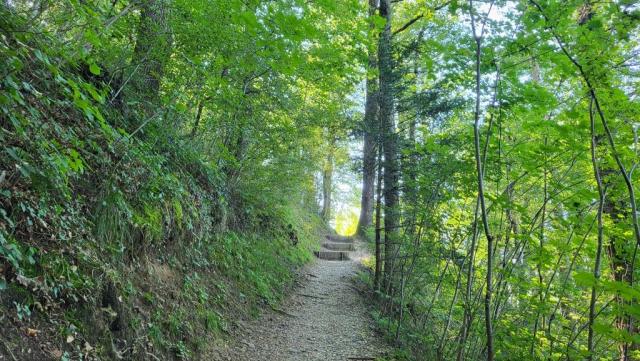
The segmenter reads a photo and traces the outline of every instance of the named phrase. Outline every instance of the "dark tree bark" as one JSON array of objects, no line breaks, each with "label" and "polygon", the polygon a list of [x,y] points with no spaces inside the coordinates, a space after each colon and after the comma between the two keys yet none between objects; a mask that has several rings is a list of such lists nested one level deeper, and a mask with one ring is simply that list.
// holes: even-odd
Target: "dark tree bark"
[{"label": "dark tree bark", "polygon": [[165,65],[170,56],[172,45],[172,38],[169,23],[169,16],[170,0],[144,0],[139,3],[140,14],[136,42],[132,59],[132,64],[138,65],[136,73],[132,78],[132,96],[140,100],[147,111],[152,109],[157,100],[161,82],[164,72]]},{"label": "dark tree bark", "polygon": [[375,236],[375,262],[374,285],[375,290],[378,291],[381,289],[381,275],[383,267],[381,236],[381,212],[382,184],[382,144],[379,138],[380,138],[378,133],[377,144],[378,142],[377,151],[377,178],[376,191]]},{"label": "dark tree bark", "polygon": [[[616,235],[615,231],[609,233],[606,249],[613,278],[617,282],[633,285],[633,248],[628,245],[627,240]],[[605,197],[604,194],[600,196],[602,204],[602,213],[607,215],[614,227],[618,227],[628,222],[630,216],[626,210],[626,205],[623,198],[613,196],[623,193],[619,184],[614,179],[617,174],[615,169],[605,167],[599,171],[602,178],[600,187],[613,195]],[[623,310],[628,306],[629,302],[619,294],[615,295],[615,300],[620,310],[616,315],[614,326],[622,332],[633,334],[638,332],[634,317]],[[639,345],[635,343],[622,341],[618,345],[620,361],[632,360],[631,351],[638,349]],[[594,342],[595,333],[592,327],[595,322],[596,290],[593,286],[589,314],[589,343]],[[598,239],[598,245],[594,270],[595,279],[600,279],[600,255],[603,245],[601,220],[599,220]],[[595,149],[602,148],[598,141],[602,136],[594,135]],[[588,344],[591,352],[594,344]]]},{"label": "dark tree bark", "polygon": [[[368,68],[369,72],[366,81],[366,95],[364,121],[363,172],[363,181],[360,216],[358,223],[358,234],[363,235],[372,222],[373,208],[376,159],[376,144],[377,134],[379,130],[377,117],[378,111],[377,88],[377,77],[370,74],[370,70],[375,69],[377,65],[375,50],[370,47],[368,58]],[[377,0],[369,0],[369,16],[372,20],[377,7]],[[370,26],[370,30],[375,29],[375,25],[371,19]]]},{"label": "dark tree bark", "polygon": [[[612,275],[615,281],[633,286],[633,262],[635,245],[630,247],[626,239],[619,237],[615,231],[608,233],[608,241],[603,249],[604,238],[603,240],[602,220],[598,219],[598,245],[594,270],[594,277],[599,280],[600,274],[601,251],[605,249],[607,254]],[[630,217],[624,198],[620,196],[624,191],[615,179],[617,171],[610,167],[603,167],[600,172],[601,181],[598,187],[603,189],[599,198],[601,203],[599,213],[606,214],[616,228],[628,223]],[[638,332],[634,317],[623,310],[629,306],[629,302],[619,294],[615,294],[615,301],[620,311],[616,314],[614,325],[619,331],[634,334]],[[596,316],[595,310],[597,300],[596,287],[593,286],[589,311],[589,332],[588,345],[590,353],[589,357],[592,359],[595,334],[593,327]],[[637,343],[621,341],[618,345],[619,355],[618,361],[632,361],[631,352],[640,348]],[[603,152],[607,152],[603,144],[599,144],[599,140],[603,140],[603,136],[596,134],[595,125],[592,126],[594,148]],[[604,191],[611,195],[605,197]],[[601,218],[602,214],[597,215]]]},{"label": "dark tree bark", "polygon": [[204,101],[200,100],[198,104],[197,113],[196,111],[196,116],[191,133],[190,132],[190,137],[194,138],[196,134],[199,126],[202,114],[202,112],[204,108]]},{"label": "dark tree bark", "polygon": [[397,135],[395,131],[393,85],[393,68],[391,23],[392,15],[391,0],[382,0],[380,4],[380,16],[387,20],[384,29],[380,35],[378,51],[378,62],[380,77],[380,89],[379,93],[380,119],[384,159],[384,230],[384,253],[384,271],[385,289],[390,290],[393,276],[394,260],[399,240],[399,186],[398,147]]}]

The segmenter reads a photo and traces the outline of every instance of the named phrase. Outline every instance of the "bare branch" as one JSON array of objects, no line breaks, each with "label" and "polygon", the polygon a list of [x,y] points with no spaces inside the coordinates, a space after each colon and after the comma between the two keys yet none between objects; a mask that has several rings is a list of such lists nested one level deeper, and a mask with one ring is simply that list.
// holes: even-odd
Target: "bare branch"
[{"label": "bare branch", "polygon": [[425,14],[419,14],[419,15],[415,17],[405,24],[398,29],[392,32],[392,35],[395,35],[405,30],[412,25],[417,21],[425,16],[423,15]]}]

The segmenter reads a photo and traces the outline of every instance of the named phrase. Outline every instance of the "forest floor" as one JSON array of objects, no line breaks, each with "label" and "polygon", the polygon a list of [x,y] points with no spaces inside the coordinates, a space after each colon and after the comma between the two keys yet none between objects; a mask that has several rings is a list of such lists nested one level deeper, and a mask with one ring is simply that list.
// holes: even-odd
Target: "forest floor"
[{"label": "forest floor", "polygon": [[343,360],[373,360],[386,354],[385,342],[376,334],[375,329],[364,294],[356,285],[355,279],[358,271],[362,269],[361,261],[366,255],[361,244],[356,244],[356,251],[349,252],[350,260],[344,261],[333,261],[317,259],[302,270],[297,285],[293,288],[289,297],[279,305],[265,312],[259,319],[240,324],[231,343],[214,352],[214,360],[225,361],[270,360],[285,361],[320,360],[324,361]]}]

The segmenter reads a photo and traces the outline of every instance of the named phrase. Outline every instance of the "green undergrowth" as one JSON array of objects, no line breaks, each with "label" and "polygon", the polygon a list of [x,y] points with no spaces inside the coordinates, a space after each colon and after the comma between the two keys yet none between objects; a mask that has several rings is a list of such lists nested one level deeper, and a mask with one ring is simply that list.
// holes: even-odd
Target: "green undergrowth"
[{"label": "green undergrowth", "polygon": [[[390,353],[379,361],[402,361],[435,360],[443,359],[442,355],[438,354],[438,340],[431,337],[426,331],[431,326],[426,322],[418,324],[408,322],[398,323],[398,315],[401,305],[403,305],[405,314],[409,312],[416,312],[418,316],[431,315],[437,319],[446,320],[447,314],[435,309],[427,304],[422,303],[414,296],[410,295],[404,300],[399,297],[390,298],[381,292],[374,291],[374,270],[375,264],[372,259],[368,259],[363,262],[365,269],[357,274],[356,281],[371,293],[370,302],[370,315],[374,322],[376,329],[386,344],[390,346]],[[374,244],[368,240],[368,246],[373,250]],[[419,344],[421,347],[414,346]]]},{"label": "green undergrowth", "polygon": [[[231,324],[244,315],[256,313],[262,305],[277,303],[293,279],[295,269],[309,260],[316,239],[315,230],[304,226],[298,234],[299,243],[293,247],[288,234],[276,232],[268,234],[225,232],[199,242],[180,252],[150,255],[130,263],[83,263],[81,268],[74,271],[79,261],[61,256],[55,258],[60,267],[16,276],[2,292],[1,314],[12,320],[16,336],[27,328],[36,329],[49,339],[59,339],[60,350],[71,359],[84,359],[89,356],[101,359],[113,359],[120,352],[132,359],[145,359],[145,355],[151,353],[163,359],[206,359],[207,351],[218,339],[223,339]],[[65,274],[72,275],[66,287],[66,294],[56,296],[56,291],[47,289],[46,279],[66,280]],[[46,258],[36,258],[33,267],[41,267],[51,261]]]},{"label": "green undergrowth", "polygon": [[[374,291],[374,279],[375,261],[373,255],[363,260],[363,264],[364,268],[357,274],[355,281],[363,286],[361,287],[367,290],[372,294],[368,299],[370,303],[370,315],[374,321],[376,330],[378,331],[384,341],[390,346],[390,353],[379,360],[381,361],[407,361],[423,359],[426,350],[421,350],[422,353],[417,353],[407,346],[404,338],[400,338],[396,339],[396,333],[398,326],[396,319],[385,313],[383,308],[385,297],[381,292]],[[371,254],[374,254],[375,249],[375,245],[374,241],[375,237],[374,231],[369,227],[364,235],[360,236],[365,242]],[[421,337],[420,329],[412,329],[409,335],[416,338]],[[436,358],[430,355],[427,359]],[[397,312],[396,309],[391,312]]]},{"label": "green undergrowth", "polygon": [[101,79],[101,69],[87,53],[69,59],[58,40],[19,30],[25,26],[19,18],[0,14],[0,64],[0,221],[0,321],[2,325],[0,356],[22,360],[163,359],[207,359],[207,349],[221,339],[238,316],[256,311],[261,305],[277,303],[293,277],[295,269],[310,260],[320,223],[314,214],[286,189],[266,194],[255,183],[229,182],[233,162],[218,157],[200,143],[187,141],[180,129],[163,124],[180,124],[187,115],[167,105],[157,122],[151,122],[133,137],[130,119],[145,116],[132,105],[125,111],[115,103]]}]

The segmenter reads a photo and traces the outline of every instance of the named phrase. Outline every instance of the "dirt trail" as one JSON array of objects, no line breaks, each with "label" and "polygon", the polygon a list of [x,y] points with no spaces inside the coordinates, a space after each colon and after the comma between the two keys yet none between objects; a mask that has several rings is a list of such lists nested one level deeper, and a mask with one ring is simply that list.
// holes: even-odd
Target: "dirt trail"
[{"label": "dirt trail", "polygon": [[383,354],[384,343],[376,336],[365,301],[354,285],[353,279],[360,265],[359,261],[364,254],[360,250],[349,253],[351,260],[337,261],[317,259],[305,268],[300,283],[285,302],[279,306],[278,311],[268,312],[256,320],[244,325],[235,342],[220,352],[216,360],[235,361],[261,360],[268,361],[295,361],[320,360],[324,361],[345,360],[371,360]]}]

